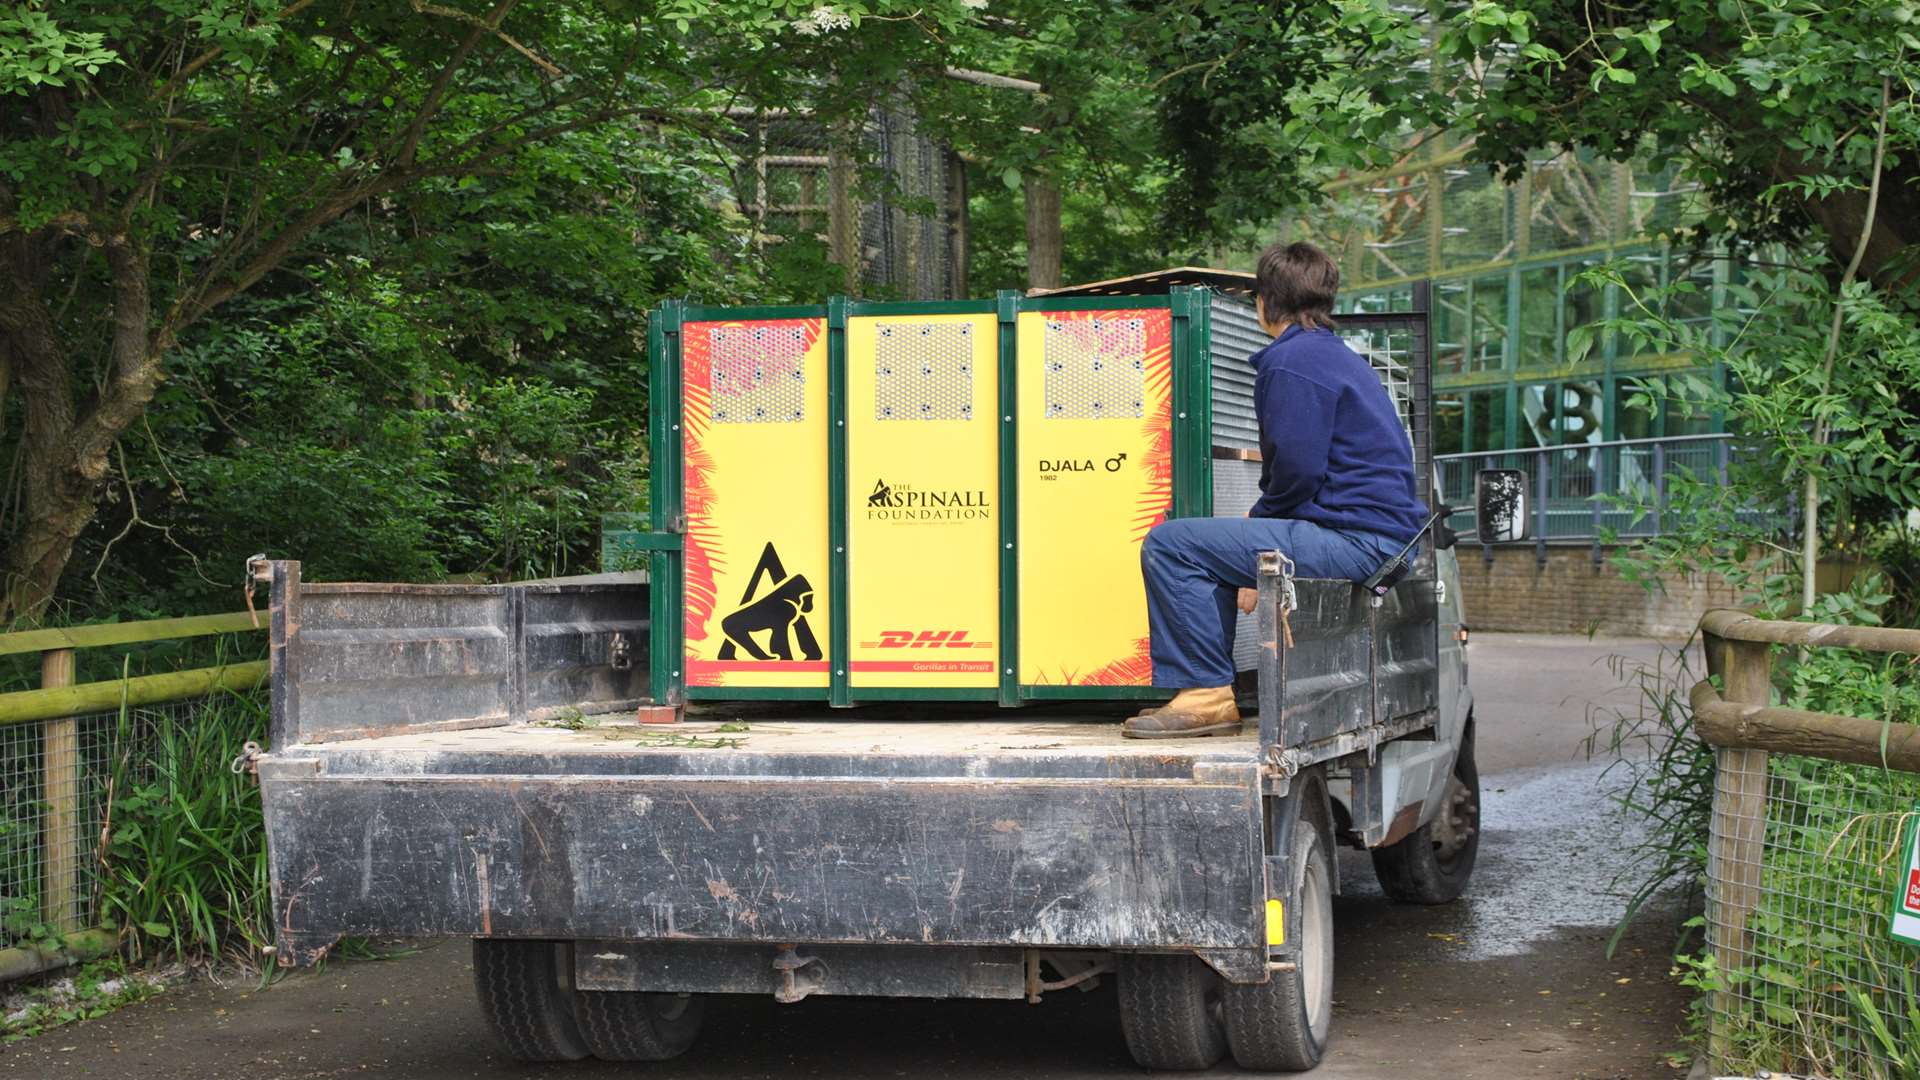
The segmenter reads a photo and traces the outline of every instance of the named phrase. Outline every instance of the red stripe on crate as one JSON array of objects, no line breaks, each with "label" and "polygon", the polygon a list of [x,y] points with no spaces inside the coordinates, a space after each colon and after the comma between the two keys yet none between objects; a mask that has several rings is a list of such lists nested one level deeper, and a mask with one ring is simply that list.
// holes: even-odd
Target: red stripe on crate
[{"label": "red stripe on crate", "polygon": [[929,659],[919,660],[852,662],[851,669],[856,672],[952,672],[957,673],[994,671],[995,664],[990,661],[959,661]]},{"label": "red stripe on crate", "polygon": [[777,672],[825,672],[830,667],[826,661],[783,661],[775,660],[761,661],[755,660],[729,661],[689,660],[687,666],[690,672],[747,672],[754,671]]}]

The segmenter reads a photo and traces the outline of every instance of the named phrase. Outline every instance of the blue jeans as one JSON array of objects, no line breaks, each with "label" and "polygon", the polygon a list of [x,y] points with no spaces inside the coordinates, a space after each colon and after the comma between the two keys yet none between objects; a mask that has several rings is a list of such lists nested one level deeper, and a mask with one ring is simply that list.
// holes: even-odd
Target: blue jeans
[{"label": "blue jeans", "polygon": [[1365,580],[1405,545],[1386,536],[1355,530],[1332,530],[1302,520],[1262,518],[1190,518],[1165,521],[1151,530],[1142,547],[1142,568],[1147,596],[1154,686],[1168,688],[1220,687],[1234,681],[1233,655],[1236,589],[1255,586],[1258,554],[1272,549],[1283,552],[1294,561],[1296,577]]}]

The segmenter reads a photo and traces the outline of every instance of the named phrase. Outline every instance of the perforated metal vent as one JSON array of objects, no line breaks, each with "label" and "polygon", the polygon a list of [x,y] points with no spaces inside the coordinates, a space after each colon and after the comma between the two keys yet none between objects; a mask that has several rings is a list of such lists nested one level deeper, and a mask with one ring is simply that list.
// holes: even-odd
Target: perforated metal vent
[{"label": "perforated metal vent", "polygon": [[878,420],[969,420],[973,418],[974,353],[973,326],[965,323],[891,323],[878,327],[875,354],[874,416]]},{"label": "perforated metal vent", "polygon": [[1144,414],[1144,366],[1146,347],[1144,320],[1135,316],[1109,319],[1050,320],[1045,323],[1043,357],[1045,368],[1046,419],[1141,418]]},{"label": "perforated metal vent", "polygon": [[721,326],[709,330],[711,349],[711,419],[717,423],[790,423],[804,420],[805,363],[806,337],[801,327]]}]

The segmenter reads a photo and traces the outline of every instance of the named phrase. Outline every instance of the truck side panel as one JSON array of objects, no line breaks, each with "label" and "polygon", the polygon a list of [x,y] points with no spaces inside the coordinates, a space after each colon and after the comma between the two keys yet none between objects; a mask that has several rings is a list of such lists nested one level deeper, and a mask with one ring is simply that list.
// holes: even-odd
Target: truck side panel
[{"label": "truck side panel", "polygon": [[500,585],[302,584],[299,562],[270,562],[273,601],[270,653],[273,681],[271,745],[276,751],[298,745],[371,738],[411,732],[489,727],[541,718],[564,708],[611,710],[634,706],[647,694],[647,586],[627,576]]}]

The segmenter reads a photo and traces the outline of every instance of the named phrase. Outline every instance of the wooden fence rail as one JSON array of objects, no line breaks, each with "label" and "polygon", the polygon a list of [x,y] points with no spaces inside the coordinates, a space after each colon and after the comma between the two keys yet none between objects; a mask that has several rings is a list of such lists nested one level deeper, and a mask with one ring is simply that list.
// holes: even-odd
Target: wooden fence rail
[{"label": "wooden fence rail", "polygon": [[267,679],[267,663],[259,661],[75,685],[75,649],[139,644],[264,629],[266,623],[248,611],[215,615],[0,633],[0,655],[40,654],[40,689],[0,694],[0,728],[40,722],[42,819],[41,910],[44,922],[65,938],[66,948],[0,948],[0,981],[43,971],[112,948],[115,935],[82,927],[79,898],[84,895],[80,835],[82,819],[79,716],[122,708],[196,699],[221,692],[252,690]]}]

